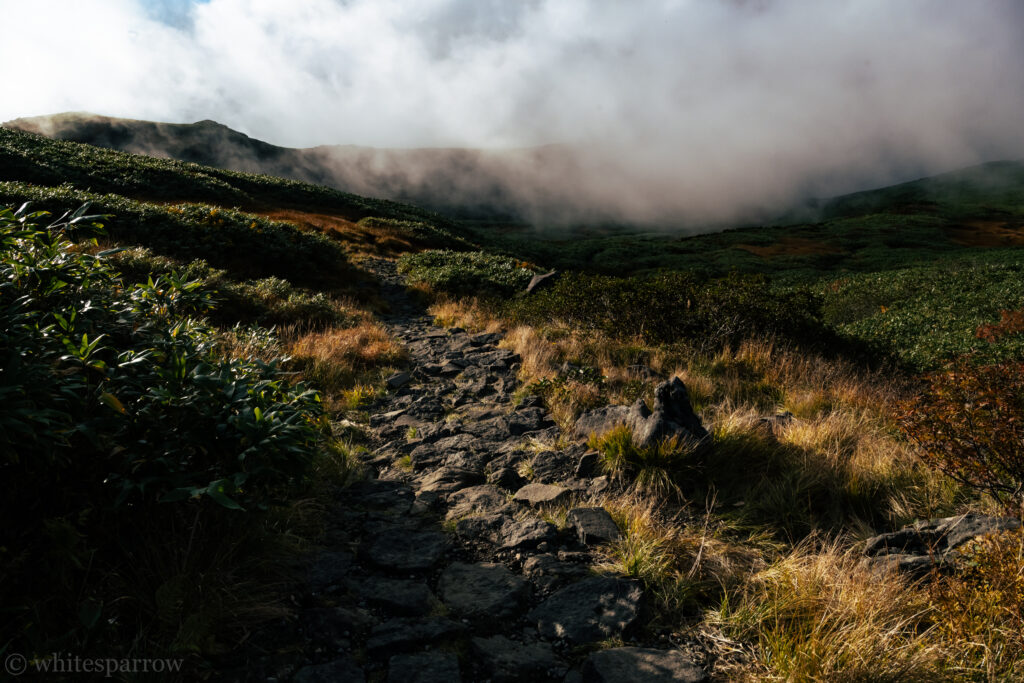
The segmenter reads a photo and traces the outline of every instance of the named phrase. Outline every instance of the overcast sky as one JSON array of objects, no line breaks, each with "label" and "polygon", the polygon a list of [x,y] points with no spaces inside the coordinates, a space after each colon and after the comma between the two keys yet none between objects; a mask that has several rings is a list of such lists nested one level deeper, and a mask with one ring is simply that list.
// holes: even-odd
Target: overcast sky
[{"label": "overcast sky", "polygon": [[524,146],[565,141],[588,151],[591,167],[604,169],[653,197],[677,195],[693,205],[703,198],[722,202],[723,187],[755,203],[884,183],[918,171],[934,172],[991,159],[1024,157],[1020,120],[1024,107],[1024,3],[1016,0],[251,0],[0,0],[5,32],[0,48],[5,93],[0,99],[0,120],[71,110],[175,122],[214,119],[260,139],[288,146],[345,143],[379,146]]}]

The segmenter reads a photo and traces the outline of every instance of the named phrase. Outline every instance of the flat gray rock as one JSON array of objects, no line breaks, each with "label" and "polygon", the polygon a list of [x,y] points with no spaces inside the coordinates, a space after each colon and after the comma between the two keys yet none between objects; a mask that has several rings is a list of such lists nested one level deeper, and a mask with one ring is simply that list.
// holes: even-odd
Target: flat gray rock
[{"label": "flat gray rock", "polygon": [[409,383],[412,379],[411,373],[406,372],[398,372],[387,378],[386,383],[387,387],[392,390],[400,388]]},{"label": "flat gray rock", "polygon": [[436,491],[440,493],[449,493],[480,484],[484,483],[483,473],[474,471],[456,468],[443,467],[424,477],[419,486],[419,492]]},{"label": "flat gray rock", "polygon": [[514,496],[515,501],[524,503],[535,507],[543,505],[553,505],[562,502],[568,497],[569,493],[567,489],[558,486],[536,483],[531,483],[519,489]]},{"label": "flat gray rock", "polygon": [[555,526],[545,520],[530,517],[522,520],[509,520],[503,524],[498,535],[498,544],[504,549],[513,549],[529,547],[534,547],[543,542],[551,542],[557,539],[558,532]]},{"label": "flat gray rock", "polygon": [[519,643],[501,635],[497,635],[488,638],[476,637],[471,642],[474,653],[482,660],[494,683],[511,683],[521,681],[529,681],[542,680],[548,676],[549,671],[556,668],[561,664],[548,644],[539,642],[529,643]]},{"label": "flat gray rock", "polygon": [[383,623],[372,630],[366,644],[368,650],[375,653],[383,651],[393,652],[429,644],[459,635],[465,631],[465,625],[444,617],[414,618],[400,618]]},{"label": "flat gray rock", "polygon": [[443,533],[432,531],[411,531],[398,529],[379,533],[366,550],[366,558],[376,566],[395,571],[423,571],[433,568],[442,558],[447,548],[447,539]]},{"label": "flat gray rock", "polygon": [[596,652],[590,655],[583,665],[582,671],[584,683],[634,683],[640,681],[647,683],[702,683],[707,680],[707,675],[701,667],[693,663],[687,655],[680,651],[630,647],[621,647]]},{"label": "flat gray rock", "polygon": [[425,653],[393,656],[389,659],[388,683],[460,683],[461,679],[458,660],[456,654],[444,652]]},{"label": "flat gray rock", "polygon": [[562,588],[530,612],[527,617],[536,623],[541,635],[550,638],[564,638],[576,644],[590,643],[621,636],[639,619],[643,594],[640,585],[635,581],[611,577],[592,577]]},{"label": "flat gray rock", "polygon": [[956,560],[955,550],[960,546],[977,537],[1019,529],[1022,523],[1014,517],[996,517],[974,514],[967,514],[953,517],[940,518],[919,522],[894,532],[879,535],[868,540],[864,552],[870,565],[877,570],[893,570],[919,576],[928,573],[933,567],[945,565]]},{"label": "flat gray rock", "polygon": [[597,507],[589,508],[576,508],[570,511],[567,516],[568,523],[577,533],[580,542],[586,545],[600,544],[619,540],[622,536],[618,527],[607,511],[603,508]]},{"label": "flat gray rock", "polygon": [[354,558],[353,553],[344,550],[340,551],[326,552],[319,554],[311,565],[308,572],[308,583],[312,591],[321,592],[340,585],[348,577]]},{"label": "flat gray rock", "polygon": [[336,683],[340,682],[351,683],[365,683],[365,677],[364,672],[353,659],[347,657],[327,663],[302,667],[291,680],[295,683]]},{"label": "flat gray rock", "polygon": [[436,602],[433,594],[423,581],[371,577],[363,581],[350,584],[350,590],[356,598],[385,609],[393,614],[411,615],[425,615],[430,612]]},{"label": "flat gray rock", "polygon": [[529,597],[529,585],[525,580],[514,574],[501,564],[491,563],[475,564],[453,563],[444,570],[439,580],[438,589],[442,600],[456,615],[470,617],[486,617],[490,619],[504,619],[518,614]]},{"label": "flat gray rock", "polygon": [[508,499],[505,493],[490,485],[478,485],[455,492],[449,495],[448,502],[449,509],[446,518],[450,520],[463,518],[471,515],[492,514],[500,511],[508,505]]}]

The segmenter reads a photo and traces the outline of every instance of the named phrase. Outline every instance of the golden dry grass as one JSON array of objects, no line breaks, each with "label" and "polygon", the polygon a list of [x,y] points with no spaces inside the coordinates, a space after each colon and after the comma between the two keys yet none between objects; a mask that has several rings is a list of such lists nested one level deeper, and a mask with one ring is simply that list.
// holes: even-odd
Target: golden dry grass
[{"label": "golden dry grass", "polygon": [[489,313],[474,299],[453,299],[442,297],[436,301],[429,307],[428,312],[433,315],[436,324],[446,327],[460,327],[474,333],[483,332],[497,332],[503,329],[502,322]]},{"label": "golden dry grass", "polygon": [[835,540],[821,544],[811,539],[750,576],[720,607],[705,614],[704,627],[710,641],[718,643],[721,656],[716,673],[726,680],[837,681],[931,681],[948,680],[943,668],[945,650],[930,622],[934,612],[922,587],[892,573],[881,575],[871,572],[854,550]]},{"label": "golden dry grass", "polygon": [[407,352],[380,324],[365,320],[356,326],[301,334],[285,343],[287,350],[299,367],[303,378],[324,390],[330,396],[352,388],[359,378],[376,369],[388,368],[401,364],[407,357]]}]

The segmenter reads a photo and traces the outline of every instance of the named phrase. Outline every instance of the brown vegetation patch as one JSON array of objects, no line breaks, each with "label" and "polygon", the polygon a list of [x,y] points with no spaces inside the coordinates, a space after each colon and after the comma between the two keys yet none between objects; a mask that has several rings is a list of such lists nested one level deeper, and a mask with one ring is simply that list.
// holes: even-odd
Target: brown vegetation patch
[{"label": "brown vegetation patch", "polygon": [[961,246],[974,247],[1003,247],[1024,245],[1024,226],[1016,222],[992,221],[972,221],[964,224],[947,228],[947,233],[952,242]]},{"label": "brown vegetation patch", "polygon": [[735,247],[767,259],[782,256],[791,256],[833,254],[843,253],[843,250],[835,246],[821,241],[804,238],[787,236],[770,245],[759,245],[739,244]]}]

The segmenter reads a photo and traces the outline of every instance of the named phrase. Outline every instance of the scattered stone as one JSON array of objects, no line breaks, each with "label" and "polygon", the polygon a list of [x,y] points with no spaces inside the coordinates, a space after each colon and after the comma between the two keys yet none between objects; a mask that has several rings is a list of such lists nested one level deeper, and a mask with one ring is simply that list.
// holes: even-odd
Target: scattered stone
[{"label": "scattered stone", "polygon": [[678,377],[656,386],[653,408],[650,412],[641,399],[630,409],[630,424],[633,429],[633,442],[640,447],[648,447],[654,445],[664,439],[678,437],[700,441],[709,435],[694,412],[684,383]]},{"label": "scattered stone", "polygon": [[308,584],[312,592],[317,593],[328,590],[341,584],[348,576],[354,557],[352,553],[343,550],[341,551],[326,552],[319,554],[311,566],[308,573]]},{"label": "scattered stone", "polygon": [[456,615],[491,620],[513,617],[521,610],[529,596],[529,584],[523,579],[515,575],[503,565],[494,563],[473,564],[453,563],[444,570],[439,581],[438,588],[442,600]]},{"label": "scattered stone", "polygon": [[295,675],[292,680],[296,683],[335,683],[342,681],[349,683],[365,683],[365,676],[363,671],[351,657],[346,657],[328,663],[303,667]]},{"label": "scattered stone", "polygon": [[531,407],[527,408],[523,408],[507,416],[508,432],[513,436],[517,436],[532,432],[538,431],[552,425],[552,421],[543,408],[537,407]]},{"label": "scattered stone", "polygon": [[369,604],[381,607],[394,614],[415,616],[428,614],[435,605],[435,598],[426,584],[418,581],[371,577],[362,582],[350,584],[350,590],[357,599],[365,600]]},{"label": "scattered stone", "polygon": [[447,501],[449,508],[446,519],[458,519],[472,515],[493,514],[508,506],[507,496],[493,486],[485,484],[467,488],[450,494]]},{"label": "scattered stone", "polygon": [[455,532],[460,538],[477,539],[483,539],[495,544],[499,543],[501,538],[500,531],[509,518],[501,514],[491,514],[487,515],[475,516],[460,520],[456,523]]},{"label": "scattered stone", "polygon": [[685,653],[677,650],[662,650],[633,647],[620,647],[592,653],[585,662],[582,669],[584,683],[631,683],[642,680],[646,683],[702,683],[708,679],[704,670],[693,662]]},{"label": "scattered stone", "polygon": [[585,453],[580,457],[574,472],[575,477],[580,478],[589,478],[594,476],[598,471],[601,459],[601,454],[597,451],[592,450]]},{"label": "scattered stone", "polygon": [[621,539],[621,532],[607,511],[599,506],[589,508],[576,508],[570,511],[567,516],[568,523],[577,532],[580,542],[586,545],[591,545],[615,541]]},{"label": "scattered stone", "polygon": [[382,568],[397,571],[425,571],[431,569],[439,562],[447,548],[447,539],[443,533],[432,531],[409,531],[400,529],[379,534],[370,544],[366,551],[366,556],[369,561]]},{"label": "scattered stone", "polygon": [[367,649],[373,653],[378,653],[383,651],[392,652],[432,643],[459,635],[465,631],[465,625],[444,617],[431,617],[429,618],[400,618],[389,621],[373,629],[366,643]]},{"label": "scattered stone", "polygon": [[488,477],[488,482],[507,491],[516,491],[526,484],[526,480],[519,474],[517,470],[511,467],[501,467],[492,472]]},{"label": "scattered stone", "polygon": [[394,514],[401,514],[407,511],[413,500],[414,494],[408,485],[399,481],[391,481],[376,479],[372,479],[353,486],[345,491],[345,496],[355,504],[367,509]]},{"label": "scattered stone", "polygon": [[534,481],[540,483],[552,483],[561,481],[571,476],[575,470],[576,460],[574,456],[564,451],[551,450],[539,453],[533,458],[532,466]]},{"label": "scattered stone", "polygon": [[535,507],[543,505],[555,505],[565,500],[569,493],[567,489],[557,486],[538,483],[531,483],[519,489],[514,496],[514,500]]},{"label": "scattered stone", "polygon": [[397,655],[390,658],[387,683],[461,683],[458,659],[455,654],[443,652],[433,652],[408,655]]},{"label": "scattered stone", "polygon": [[470,343],[476,346],[484,346],[490,344],[496,344],[501,341],[502,335],[498,333],[479,333],[481,334],[470,335]]},{"label": "scattered stone", "polygon": [[629,411],[627,406],[616,405],[603,407],[584,412],[575,422],[573,430],[576,436],[583,439],[587,439],[593,435],[600,436],[618,426],[626,424]]},{"label": "scattered stone", "polygon": [[549,638],[564,638],[576,644],[584,644],[621,636],[638,620],[643,596],[642,590],[637,582],[613,577],[593,577],[577,582],[559,590],[529,613],[528,618],[535,622],[542,636]]},{"label": "scattered stone", "polygon": [[412,380],[411,374],[407,372],[397,372],[386,379],[386,384],[388,388],[393,390],[398,389],[407,384]]},{"label": "scattered stone", "polygon": [[609,406],[589,411],[580,416],[574,426],[574,433],[582,439],[593,435],[601,435],[620,425],[626,425],[631,429],[634,443],[640,447],[649,447],[664,439],[676,437],[697,442],[707,437],[707,432],[694,412],[684,383],[678,377],[660,384],[656,387],[653,411],[648,409],[641,398],[630,407],[620,406]]},{"label": "scattered stone", "polygon": [[474,653],[483,660],[487,671],[495,683],[511,683],[521,681],[533,681],[545,678],[550,670],[560,665],[550,646],[539,642],[526,644],[513,641],[501,634],[487,638],[475,637],[471,642]]},{"label": "scattered stone", "polygon": [[500,546],[504,549],[514,549],[538,546],[543,543],[556,541],[557,537],[557,528],[548,522],[534,517],[529,517],[518,521],[514,520],[507,521],[500,530]]},{"label": "scattered stone", "polygon": [[311,608],[303,610],[299,615],[299,622],[301,630],[311,642],[335,648],[340,644],[345,642],[352,636],[369,628],[375,623],[375,619],[368,614],[361,610],[336,607],[329,608]]},{"label": "scattered stone", "polygon": [[450,467],[443,467],[424,477],[419,488],[419,492],[435,491],[442,493],[449,493],[485,482],[482,472]]},{"label": "scattered stone", "polygon": [[971,513],[953,517],[939,518],[916,523],[894,532],[878,535],[868,540],[864,553],[875,568],[893,568],[898,571],[918,575],[926,573],[935,566],[945,564],[954,559],[954,549],[977,537],[1021,528],[1021,521],[1012,517],[995,517]]}]

